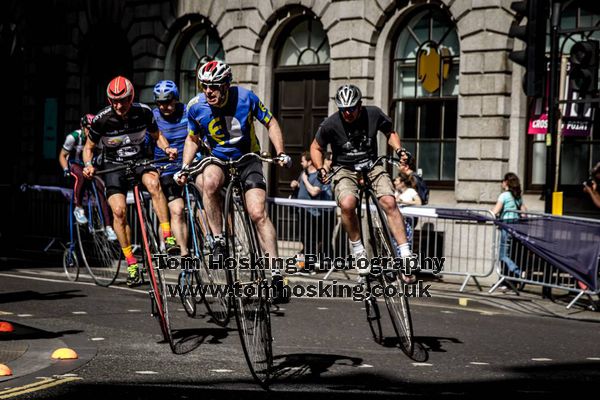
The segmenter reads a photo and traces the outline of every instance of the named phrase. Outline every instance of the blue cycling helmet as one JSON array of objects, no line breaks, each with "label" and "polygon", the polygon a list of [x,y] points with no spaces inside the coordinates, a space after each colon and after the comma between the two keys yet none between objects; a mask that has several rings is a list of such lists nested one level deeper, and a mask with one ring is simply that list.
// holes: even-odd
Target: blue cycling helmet
[{"label": "blue cycling helmet", "polygon": [[158,82],[155,86],[153,91],[154,95],[154,101],[168,101],[174,98],[174,99],[179,100],[179,93],[178,89],[176,85],[173,81],[167,80],[163,80]]}]

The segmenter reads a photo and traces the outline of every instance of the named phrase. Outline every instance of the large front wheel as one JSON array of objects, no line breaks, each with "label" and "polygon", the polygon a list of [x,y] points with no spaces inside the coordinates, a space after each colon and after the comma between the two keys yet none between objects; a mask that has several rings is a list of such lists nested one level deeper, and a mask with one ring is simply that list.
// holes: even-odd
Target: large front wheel
[{"label": "large front wheel", "polygon": [[94,190],[87,188],[83,191],[84,207],[86,211],[88,222],[87,224],[76,224],[77,236],[81,259],[91,277],[99,286],[108,286],[112,284],[118,275],[121,263],[124,262],[121,249],[117,241],[110,241],[107,236],[106,227],[108,221],[104,221],[99,196],[97,196]]},{"label": "large front wheel", "polygon": [[226,241],[228,256],[233,258],[240,264],[244,259],[250,262],[248,268],[236,268],[229,271],[229,282],[237,293],[233,299],[233,303],[235,315],[242,346],[247,363],[253,376],[261,385],[266,386],[270,378],[273,361],[269,303],[264,267],[261,262],[252,262],[252,259],[260,261],[262,254],[255,228],[244,209],[241,203],[243,199],[234,199],[231,186],[226,197],[224,224],[227,228]]},{"label": "large front wheel", "polygon": [[[412,322],[408,300],[405,294],[404,287],[400,271],[393,271],[390,269],[382,271],[383,278],[382,282],[389,287],[385,292],[393,295],[385,295],[385,301],[392,323],[395,332],[402,350],[410,357],[414,351],[414,342]],[[384,259],[393,260],[397,255],[392,243],[393,243],[391,234],[386,216],[374,195],[369,193],[366,198],[366,212],[369,231],[369,243],[371,250],[371,257],[381,257]]]}]

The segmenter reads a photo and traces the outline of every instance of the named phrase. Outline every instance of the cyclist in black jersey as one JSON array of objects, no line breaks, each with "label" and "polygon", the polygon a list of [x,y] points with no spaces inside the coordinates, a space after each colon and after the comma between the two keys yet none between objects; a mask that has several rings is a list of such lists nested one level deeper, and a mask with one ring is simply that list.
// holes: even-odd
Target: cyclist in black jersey
[{"label": "cyclist in black jersey", "polygon": [[[367,253],[360,238],[359,223],[356,212],[358,197],[358,184],[355,166],[377,160],[377,135],[380,131],[386,136],[388,145],[396,152],[401,160],[406,152],[401,146],[399,135],[393,129],[392,121],[379,107],[362,105],[362,95],[360,89],[353,85],[342,85],[337,92],[335,98],[339,111],[323,121],[319,128],[311,145],[311,158],[315,167],[319,170],[319,176],[322,181],[328,173],[323,167],[323,158],[327,145],[331,145],[333,156],[333,165],[343,167],[333,179],[335,199],[342,212],[342,223],[349,236],[352,254],[358,259],[367,259]],[[381,165],[375,165],[369,175],[379,202],[387,216],[391,232],[397,244],[396,254],[404,259],[413,257],[407,240],[405,224],[394,198],[394,189],[389,175]],[[359,275],[368,275],[370,271],[369,262],[366,267],[359,270]],[[414,281],[414,276],[405,276],[405,282]]]},{"label": "cyclist in black jersey", "polygon": [[[83,159],[85,164],[84,175],[89,179],[95,174],[95,168],[91,162],[94,149],[99,144],[102,148],[101,163],[108,169],[121,165],[126,161],[146,158],[146,134],[149,133],[159,147],[173,160],[177,158],[177,149],[171,148],[167,140],[160,131],[150,108],[146,104],[133,103],[134,91],[132,83],[126,78],[120,76],[113,79],[108,85],[107,94],[110,105],[99,112],[92,121],[88,140],[83,150]],[[114,216],[114,228],[128,264],[128,286],[136,286],[140,283],[136,258],[132,253],[130,230],[126,218],[126,196],[129,186],[122,171],[105,174],[108,201]],[[167,201],[161,189],[158,172],[155,167],[150,166],[137,169],[136,174],[141,175],[141,181],[151,195],[153,207],[159,220],[168,253],[177,251],[176,241],[172,235],[168,215]]]}]

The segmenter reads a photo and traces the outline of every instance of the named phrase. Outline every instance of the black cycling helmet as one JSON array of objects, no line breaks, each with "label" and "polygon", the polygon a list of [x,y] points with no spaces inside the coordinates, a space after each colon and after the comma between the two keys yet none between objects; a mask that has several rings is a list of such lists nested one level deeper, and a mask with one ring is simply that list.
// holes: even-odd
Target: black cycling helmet
[{"label": "black cycling helmet", "polygon": [[360,89],[356,86],[351,84],[347,84],[341,86],[336,93],[335,100],[337,107],[341,109],[354,107],[361,103],[362,95]]}]

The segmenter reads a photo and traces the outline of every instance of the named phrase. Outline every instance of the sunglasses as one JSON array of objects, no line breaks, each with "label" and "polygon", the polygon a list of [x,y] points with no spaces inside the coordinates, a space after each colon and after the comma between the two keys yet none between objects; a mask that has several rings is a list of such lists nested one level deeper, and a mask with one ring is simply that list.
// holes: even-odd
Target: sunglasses
[{"label": "sunglasses", "polygon": [[340,108],[338,109],[342,112],[347,112],[351,113],[355,112],[358,108],[358,106],[354,106],[352,107]]},{"label": "sunglasses", "polygon": [[221,90],[224,85],[225,84],[208,84],[202,83],[201,86],[203,90],[205,90],[210,89],[214,91],[218,91]]},{"label": "sunglasses", "polygon": [[156,101],[156,104],[159,105],[165,106],[170,104],[173,100],[174,99],[169,99],[171,100],[166,100]]}]

